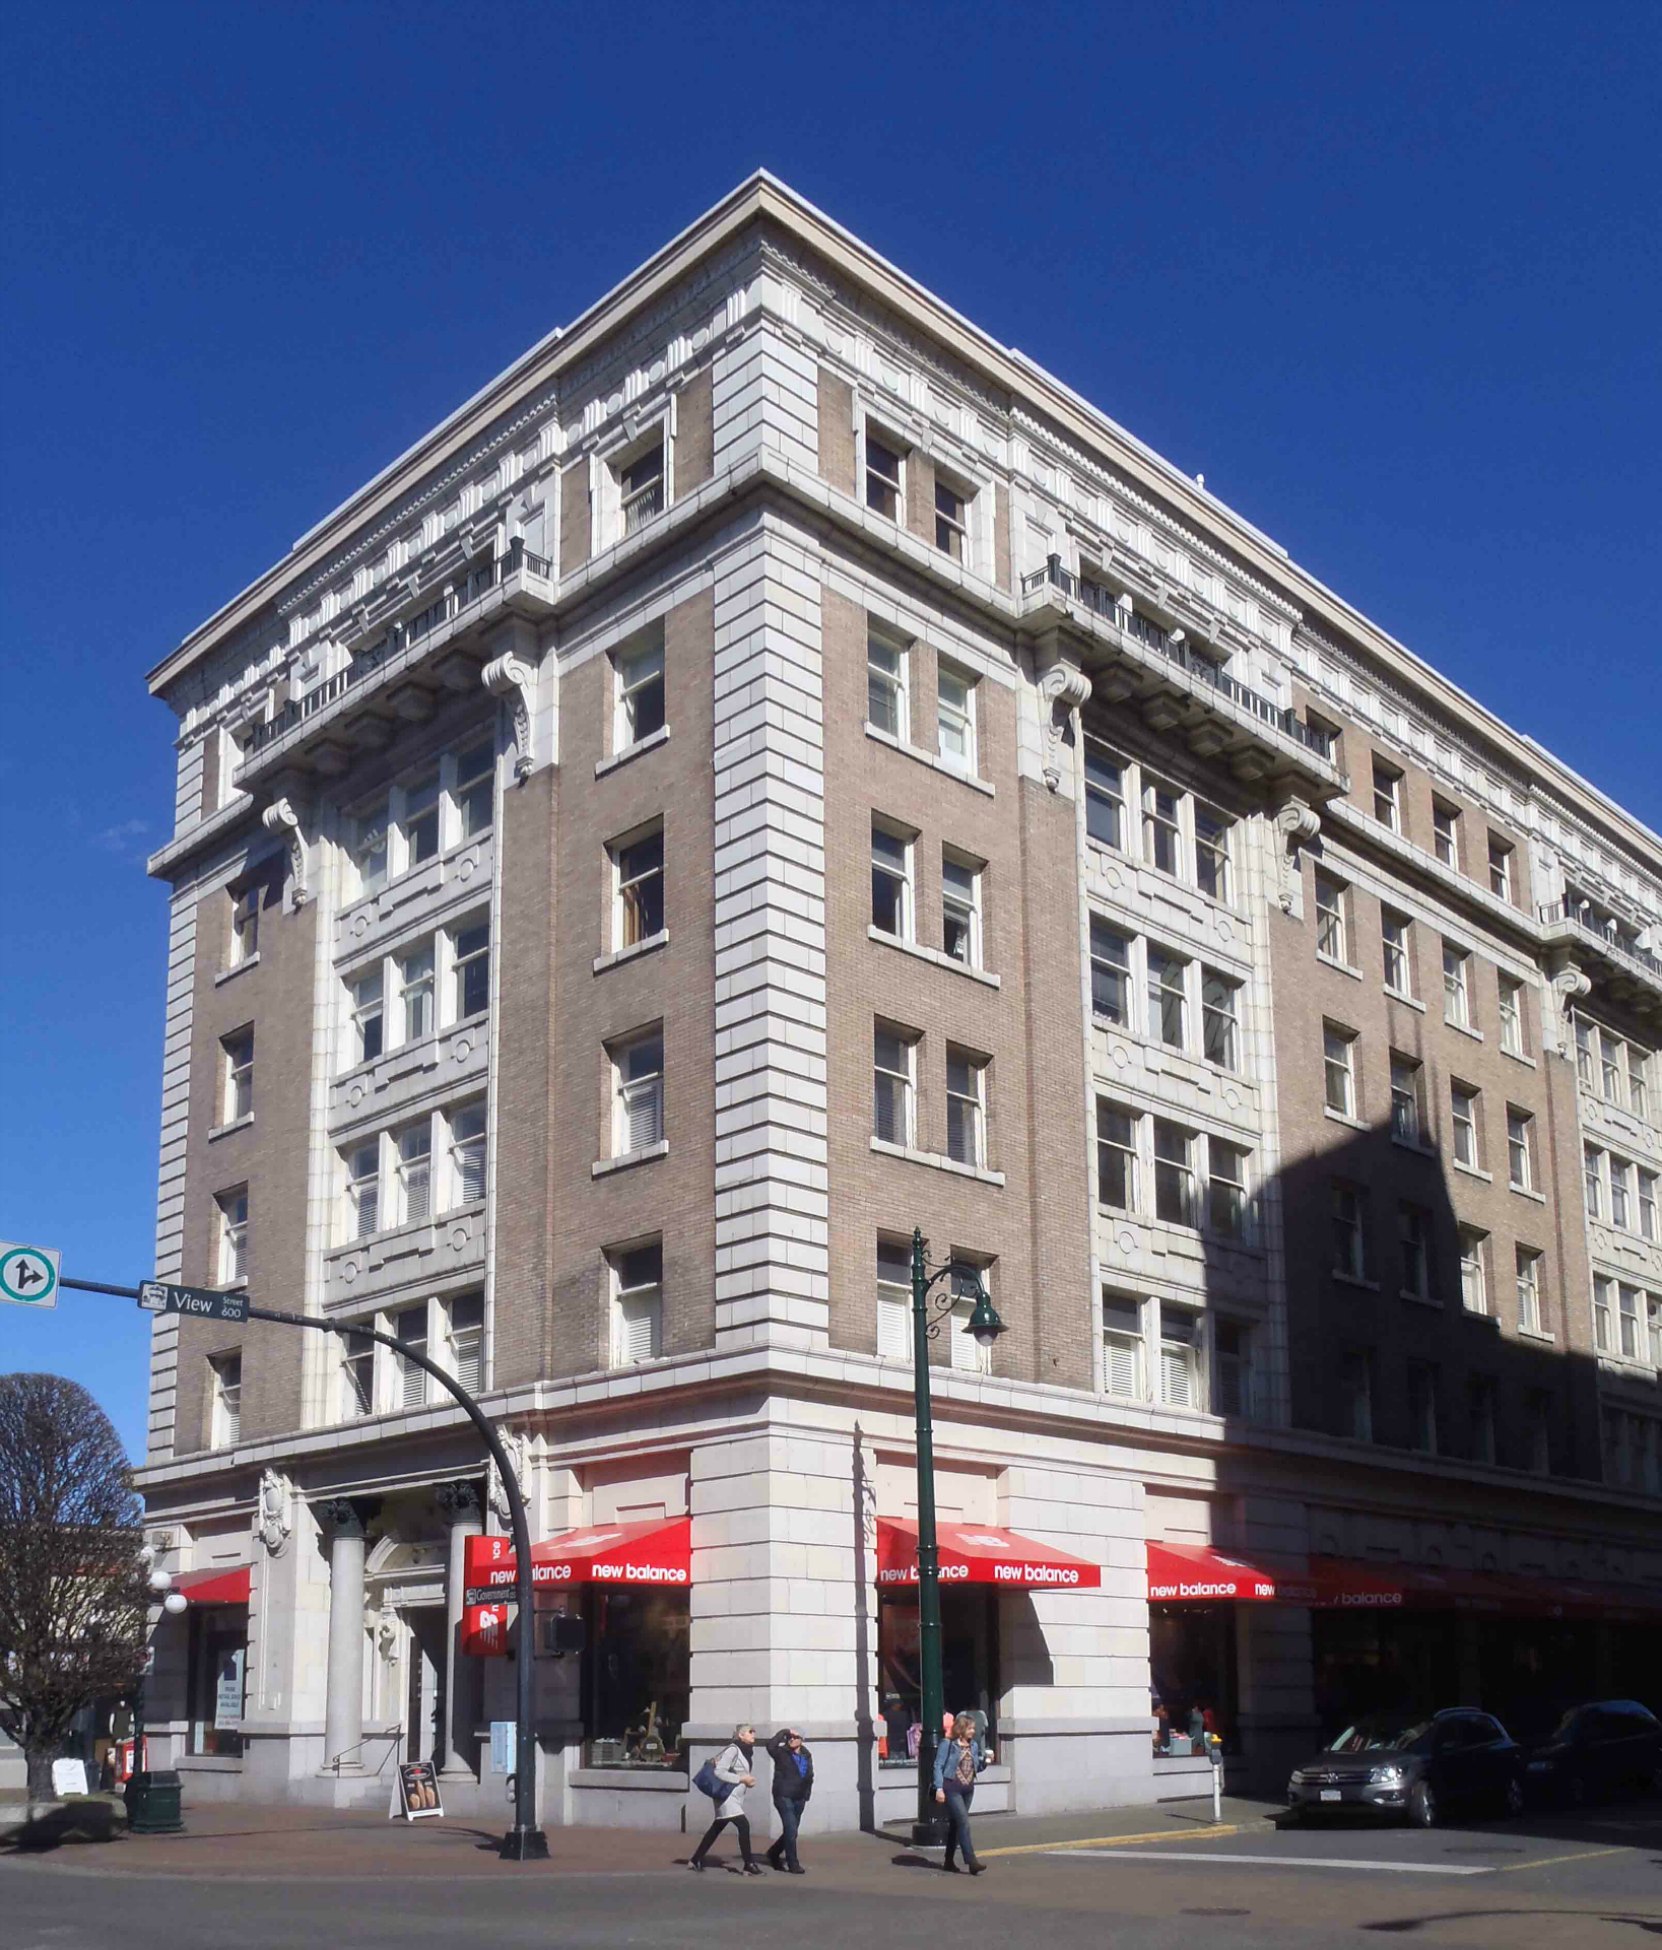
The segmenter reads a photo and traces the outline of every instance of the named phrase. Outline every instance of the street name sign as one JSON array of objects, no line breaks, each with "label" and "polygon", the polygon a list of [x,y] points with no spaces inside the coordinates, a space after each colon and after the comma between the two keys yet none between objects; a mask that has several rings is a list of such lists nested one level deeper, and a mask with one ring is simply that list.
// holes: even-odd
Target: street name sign
[{"label": "street name sign", "polygon": [[0,1241],[0,1301],[34,1307],[56,1307],[61,1253],[54,1249]]},{"label": "street name sign", "polygon": [[157,1314],[168,1312],[238,1323],[247,1320],[247,1295],[150,1281],[139,1284],[140,1307]]}]

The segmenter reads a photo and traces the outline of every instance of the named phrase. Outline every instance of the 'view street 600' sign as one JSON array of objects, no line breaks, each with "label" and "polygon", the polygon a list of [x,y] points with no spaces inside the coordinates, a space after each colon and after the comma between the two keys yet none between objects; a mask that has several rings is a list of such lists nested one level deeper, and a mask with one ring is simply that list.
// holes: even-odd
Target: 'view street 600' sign
[{"label": "'view street 600' sign", "polygon": [[248,1302],[245,1294],[180,1286],[152,1281],[140,1283],[140,1307],[155,1313],[169,1312],[239,1323],[246,1320]]}]

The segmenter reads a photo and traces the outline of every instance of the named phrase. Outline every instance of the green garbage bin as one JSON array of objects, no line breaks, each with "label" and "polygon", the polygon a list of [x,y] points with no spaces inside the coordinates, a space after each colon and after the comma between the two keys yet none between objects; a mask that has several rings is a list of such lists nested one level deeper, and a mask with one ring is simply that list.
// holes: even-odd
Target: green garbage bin
[{"label": "green garbage bin", "polygon": [[182,1830],[181,1797],[181,1781],[177,1771],[136,1772],[126,1785],[125,1794],[129,1832],[145,1834],[176,1832]]}]

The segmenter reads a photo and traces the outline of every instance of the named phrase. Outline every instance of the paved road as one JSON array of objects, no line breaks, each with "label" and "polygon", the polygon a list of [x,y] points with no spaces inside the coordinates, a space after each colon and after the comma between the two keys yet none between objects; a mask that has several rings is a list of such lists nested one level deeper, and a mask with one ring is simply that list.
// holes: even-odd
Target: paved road
[{"label": "paved road", "polygon": [[97,1850],[0,1863],[0,1940],[8,1950],[360,1950],[546,1950],[546,1946],[652,1945],[654,1950],[707,1950],[712,1940],[916,1950],[943,1932],[964,1943],[1042,1943],[1047,1950],[1192,1950],[1202,1942],[1242,1950],[1359,1950],[1383,1937],[1462,1950],[1585,1950],[1662,1943],[1662,1807],[1652,1801],[1569,1818],[1540,1816],[1425,1832],[1360,1828],[1278,1830],[1258,1812],[1178,1839],[1118,1835],[1095,1843],[1089,1825],[988,1851],[989,1873],[979,1880],[941,1875],[936,1861],[876,1837],[821,1841],[806,1879],[689,1873],[676,1864],[677,1844],[643,1836],[636,1866],[558,1873],[498,1866],[487,1876],[310,1873],[291,1859],[230,1877],[111,1869],[116,1857]]}]

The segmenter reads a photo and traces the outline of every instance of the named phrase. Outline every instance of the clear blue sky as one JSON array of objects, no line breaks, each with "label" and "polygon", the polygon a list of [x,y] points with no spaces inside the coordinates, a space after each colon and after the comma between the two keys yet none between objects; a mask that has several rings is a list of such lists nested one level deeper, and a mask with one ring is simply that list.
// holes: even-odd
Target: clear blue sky
[{"label": "clear blue sky", "polygon": [[[564,322],[761,163],[999,337],[1042,362],[1273,535],[1329,584],[1655,826],[1662,822],[1658,777],[1659,263],[1662,13],[1651,0],[1575,5],[1116,5],[1085,9],[395,5],[150,4],[5,8],[0,20],[4,302],[0,675],[0,1236],[62,1245],[69,1272],[127,1282],[151,1271],[164,934],[164,895],[141,872],[170,819],[172,716],[144,694],[143,671],[348,493],[545,331]],[[54,1318],[0,1307],[0,1367],[58,1368],[93,1387],[132,1446],[141,1443],[146,1335],[131,1305],[69,1297]]]}]

